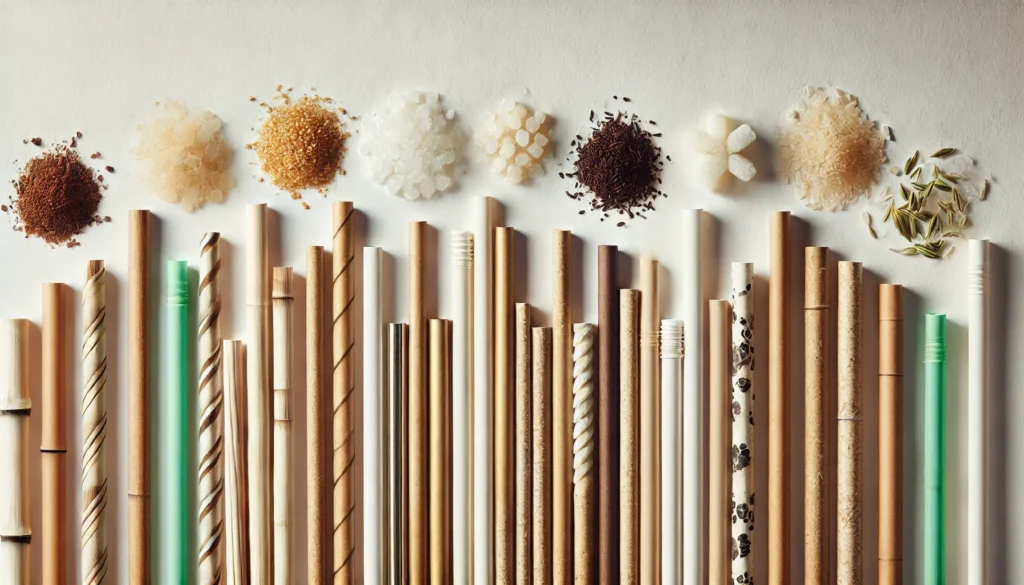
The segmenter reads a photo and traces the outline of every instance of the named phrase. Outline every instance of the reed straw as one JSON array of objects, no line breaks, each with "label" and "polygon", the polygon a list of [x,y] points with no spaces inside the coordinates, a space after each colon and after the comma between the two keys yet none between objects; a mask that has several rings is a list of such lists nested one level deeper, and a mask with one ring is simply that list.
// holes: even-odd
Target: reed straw
[{"label": "reed straw", "polygon": [[222,344],[220,324],[221,299],[220,290],[220,233],[210,231],[202,237],[200,246],[198,307],[199,321],[198,337],[200,370],[198,396],[199,429],[198,448],[198,541],[199,585],[214,585],[223,581],[224,484],[224,442],[222,356]]},{"label": "reed straw", "polygon": [[429,520],[430,524],[430,571],[432,583],[446,583],[451,581],[450,485],[451,453],[447,443],[447,435],[450,423],[447,401],[450,378],[449,366],[450,360],[450,339],[447,322],[440,319],[430,319],[429,324],[429,434],[430,452],[429,456],[430,498]]},{"label": "reed straw", "polygon": [[274,534],[274,583],[281,585],[288,583],[291,572],[291,561],[290,539],[292,511],[291,418],[292,371],[294,324],[294,297],[292,291],[293,267],[275,267],[272,272],[273,374],[273,451],[273,512]]},{"label": "reed straw", "polygon": [[473,362],[473,483],[472,502],[473,518],[471,575],[474,583],[488,583],[494,579],[493,482],[494,478],[493,407],[493,241],[494,219],[493,200],[489,197],[475,197],[473,206],[474,254],[474,283]]},{"label": "reed straw", "polygon": [[827,422],[830,389],[829,378],[831,318],[828,291],[828,247],[805,247],[804,303],[805,347],[805,446],[804,499],[804,545],[805,585],[828,585],[830,569],[829,559],[831,534],[829,516],[830,479],[829,448],[830,428]]},{"label": "reed straw", "polygon": [[[616,499],[619,493],[618,477],[619,467],[619,435],[618,414],[614,408],[598,408],[598,461],[597,466],[598,488],[598,579],[605,584],[619,579],[619,510]],[[598,247],[598,405],[613,405],[619,403],[619,353],[618,348],[619,326],[619,302],[616,284],[616,261],[618,247],[603,245]]]},{"label": "reed straw", "polygon": [[0,573],[0,581],[14,585],[28,585],[31,581],[30,547],[32,534],[31,525],[31,505],[32,495],[30,486],[28,445],[31,408],[31,391],[29,361],[29,321],[24,319],[13,319],[0,322],[0,358],[2,365],[0,372],[0,468],[9,476],[0,486]]},{"label": "reed straw", "polygon": [[190,519],[188,455],[190,435],[189,362],[190,353],[188,328],[190,296],[188,288],[188,267],[186,261],[167,261],[167,284],[164,339],[166,385],[160,403],[160,411],[163,418],[161,454],[161,488],[159,545],[164,560],[162,572],[173,583],[185,582],[191,578],[189,558],[191,530]]},{"label": "reed straw", "polygon": [[[705,390],[703,374],[704,361],[703,344],[704,336],[703,315],[707,306],[703,298],[702,209],[683,210],[680,224],[682,260],[681,291],[682,320],[690,340],[683,355],[683,380],[681,410],[681,419],[674,419],[676,427],[670,431],[677,437],[681,437],[682,447],[681,482],[676,484],[682,492],[681,509],[676,513],[682,517],[677,544],[682,546],[682,580],[686,583],[704,582],[707,562],[705,541],[702,537],[705,519],[703,474],[706,467],[704,453],[704,402]],[[678,459],[670,460],[663,456],[663,466],[679,466]],[[668,551],[663,547],[663,555]],[[662,433],[670,432],[663,428]]]},{"label": "reed straw", "polygon": [[754,527],[755,478],[753,465],[755,458],[753,405],[755,401],[754,372],[754,323],[753,264],[735,262],[731,268],[733,318],[731,324],[732,365],[731,437],[732,449],[731,466],[732,501],[735,505],[731,526],[729,530],[734,549],[731,555],[731,573],[733,581],[741,583],[755,573],[752,553],[756,539]]},{"label": "reed straw", "polygon": [[426,375],[427,327],[424,304],[426,236],[426,222],[419,221],[409,223],[409,270],[408,274],[409,300],[409,456],[410,569],[410,579],[413,584],[425,583],[429,579],[428,470],[428,388]]},{"label": "reed straw", "polygon": [[388,491],[390,496],[389,513],[390,540],[389,549],[389,556],[391,560],[387,582],[392,584],[408,582],[407,558],[408,554],[408,505],[406,485],[406,474],[408,459],[406,440],[407,368],[407,326],[403,323],[393,323],[389,325],[388,344],[388,404],[390,408],[389,471],[390,484]]},{"label": "reed straw", "polygon": [[473,499],[472,469],[473,451],[473,421],[471,407],[473,403],[474,363],[474,268],[473,264],[474,238],[472,232],[458,232],[453,234],[451,243],[453,267],[452,284],[452,300],[454,319],[452,323],[452,378],[451,382],[452,424],[452,554],[453,582],[458,583],[468,583],[472,577],[471,558]]},{"label": "reed straw", "polygon": [[925,319],[925,336],[924,359],[925,374],[924,397],[924,457],[923,470],[925,491],[923,497],[923,542],[922,546],[923,572],[922,583],[929,585],[946,583],[945,564],[945,434],[944,423],[946,415],[945,395],[946,389],[945,371],[946,353],[946,316],[942,314],[926,314]]},{"label": "reed straw", "polygon": [[130,210],[129,218],[128,336],[127,340],[128,366],[128,549],[129,582],[134,583],[150,583],[149,558],[149,480],[148,457],[149,450],[148,433],[148,389],[149,341],[148,322],[149,300],[149,242],[150,212],[146,210]]},{"label": "reed straw", "polygon": [[106,507],[107,501],[106,444],[107,412],[106,407],[107,353],[106,330],[106,273],[103,261],[95,260],[88,262],[87,277],[82,294],[82,377],[83,381],[82,400],[82,475],[81,479],[82,499],[81,541],[82,583],[90,585],[102,583],[107,575],[107,530]]},{"label": "reed straw", "polygon": [[383,338],[381,271],[382,249],[377,247],[363,247],[363,406],[362,419],[363,441],[363,483],[364,529],[362,541],[364,581],[369,585],[382,584],[387,565],[387,558],[384,554],[387,534],[384,530],[386,476],[384,472],[384,442],[382,423],[386,413],[382,344]]},{"label": "reed straw", "polygon": [[621,438],[619,503],[621,527],[620,564],[620,582],[624,585],[634,585],[639,583],[639,497],[640,493],[639,452],[640,432],[639,387],[639,332],[641,299],[639,290],[621,290],[620,295],[620,326],[619,333],[621,394],[619,408]]},{"label": "reed straw", "polygon": [[[903,470],[902,459],[903,437],[903,331],[902,286],[893,284],[881,284],[879,288],[879,493],[878,579],[879,585],[901,585],[903,581],[902,533],[903,529]],[[968,582],[985,583],[982,579]]]},{"label": "reed straw", "polygon": [[968,476],[967,582],[985,585],[989,582],[987,566],[988,512],[988,447],[986,437],[988,430],[987,422],[989,385],[988,376],[988,282],[989,241],[971,239],[968,243],[968,308],[969,312],[968,335]]},{"label": "reed straw", "polygon": [[596,461],[596,446],[597,400],[594,381],[594,364],[595,326],[590,323],[578,323],[574,325],[573,348],[573,424],[574,546],[575,584],[595,583],[597,571],[595,555],[597,548],[596,474],[594,468]]},{"label": "reed straw", "polygon": [[709,304],[709,392],[708,465],[708,517],[708,583],[725,583],[731,581],[730,487],[729,486],[731,451],[729,435],[729,426],[731,401],[731,334],[732,311],[729,301],[711,300]]},{"label": "reed straw", "polygon": [[[682,504],[683,496],[694,490],[692,485],[684,486],[682,479],[683,470],[680,447],[683,443],[683,423],[682,398],[685,391],[683,365],[687,345],[684,334],[684,323],[680,320],[662,320],[660,340],[661,374],[661,419],[660,423],[662,467],[661,474],[661,583],[682,583],[685,567],[682,563],[684,557],[678,553],[683,543],[683,513]],[[686,517],[687,522],[693,521]]]},{"label": "reed straw", "polygon": [[245,451],[247,442],[246,415],[246,349],[240,340],[225,340],[223,344],[224,432],[224,501],[225,517],[224,548],[225,584],[250,584],[249,553],[247,462]]},{"label": "reed straw", "polygon": [[777,212],[771,215],[770,232],[769,317],[768,322],[768,535],[768,585],[788,585],[790,581],[789,556],[790,529],[789,525],[790,457],[789,444],[790,420],[789,405],[790,382],[789,369],[790,287],[789,283],[790,265],[790,212]]},{"label": "reed straw", "polygon": [[862,441],[863,366],[862,315],[862,267],[860,263],[844,261],[838,263],[838,333],[837,342],[838,364],[838,416],[837,451],[838,455],[837,532],[837,584],[842,585],[860,585],[863,581],[862,557],[863,535],[863,507],[862,494],[863,482]]},{"label": "reed straw", "polygon": [[646,255],[641,257],[639,269],[641,297],[640,338],[640,506],[640,583],[657,583],[661,574],[660,555],[660,527],[659,518],[660,508],[659,445],[660,435],[658,428],[660,421],[659,401],[660,385],[659,345],[658,334],[660,312],[658,294],[658,260]]},{"label": "reed straw", "polygon": [[552,530],[552,465],[551,450],[552,426],[551,391],[552,329],[548,327],[534,327],[532,331],[531,359],[532,365],[532,500],[532,582],[536,585],[550,585],[553,581]]},{"label": "reed straw", "polygon": [[531,324],[530,305],[525,303],[515,303],[515,479],[515,550],[516,568],[515,583],[522,585],[531,585],[533,578],[533,554],[531,548],[531,537],[533,504],[532,500],[533,484],[532,442],[533,424],[531,418],[533,403],[532,396]]},{"label": "reed straw", "polygon": [[500,227],[495,229],[495,274],[494,335],[495,349],[494,368],[495,374],[494,389],[495,491],[495,556],[497,583],[513,583],[515,571],[514,560],[515,509],[514,492],[515,479],[514,474],[514,382],[513,313],[512,286],[514,275],[514,228]]},{"label": "reed straw", "polygon": [[552,502],[553,524],[553,577],[556,585],[568,585],[573,579],[574,550],[573,535],[574,496],[573,435],[573,337],[570,301],[570,293],[572,273],[571,260],[571,232],[567,230],[554,230],[552,238],[552,302],[553,356],[552,360],[553,472],[553,498]]},{"label": "reed straw", "polygon": [[67,473],[66,468],[67,441],[66,390],[66,342],[67,326],[65,308],[66,285],[62,283],[47,283],[43,285],[42,367],[41,494],[42,525],[41,536],[42,580],[43,585],[62,585],[66,582],[67,570],[66,535],[67,501],[65,495]]},{"label": "reed straw", "polygon": [[356,456],[354,395],[355,383],[355,328],[353,319],[354,283],[354,261],[355,251],[352,232],[353,203],[347,200],[332,204],[332,348],[333,352],[332,373],[332,437],[333,453],[332,504],[333,584],[348,585],[355,581],[353,560],[355,551],[354,517],[356,486],[353,476]]},{"label": "reed straw", "polygon": [[325,353],[324,332],[324,250],[322,246],[309,246],[307,250],[306,301],[306,335],[305,340],[306,362],[306,407],[307,517],[307,580],[310,585],[322,585],[325,581],[326,562],[325,555],[325,531],[327,523],[325,484],[327,472],[325,466],[326,433],[324,427],[324,420],[327,403],[324,380]]}]

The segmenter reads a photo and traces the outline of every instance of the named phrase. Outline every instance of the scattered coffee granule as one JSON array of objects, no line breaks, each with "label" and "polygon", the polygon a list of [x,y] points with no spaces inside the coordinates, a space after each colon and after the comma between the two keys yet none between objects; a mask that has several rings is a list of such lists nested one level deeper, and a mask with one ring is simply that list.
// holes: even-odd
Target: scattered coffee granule
[{"label": "scattered coffee granule", "polygon": [[105,166],[105,170],[109,173],[114,173],[115,169],[111,166],[107,165],[109,166]]},{"label": "scattered coffee granule", "polygon": [[36,146],[42,146],[42,139],[38,137],[36,137],[31,139],[31,143]]},{"label": "scattered coffee granule", "polygon": [[90,159],[98,159],[102,156],[100,152],[96,152],[90,155]]}]

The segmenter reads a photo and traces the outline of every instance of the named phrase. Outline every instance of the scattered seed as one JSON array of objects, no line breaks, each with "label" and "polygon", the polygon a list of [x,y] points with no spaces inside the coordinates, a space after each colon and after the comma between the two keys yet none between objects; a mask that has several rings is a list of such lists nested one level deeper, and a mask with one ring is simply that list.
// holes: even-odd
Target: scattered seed
[{"label": "scattered seed", "polygon": [[878,239],[877,233],[875,232],[874,228],[870,225],[868,225],[867,228],[870,236],[874,239]]},{"label": "scattered seed", "polygon": [[984,201],[987,199],[990,183],[988,179],[985,179],[982,184],[981,188],[979,190],[979,197],[978,195],[980,201]]},{"label": "scattered seed", "polygon": [[932,154],[929,158],[944,158],[954,153],[957,150],[953,148],[942,148]]},{"label": "scattered seed", "polygon": [[917,164],[919,157],[919,151],[915,151],[915,152],[906,162],[904,166],[904,173],[908,175],[911,171]]},{"label": "scattered seed", "polygon": [[895,166],[891,167],[890,167],[889,171],[892,175],[897,176],[901,176],[902,174],[902,170]]}]

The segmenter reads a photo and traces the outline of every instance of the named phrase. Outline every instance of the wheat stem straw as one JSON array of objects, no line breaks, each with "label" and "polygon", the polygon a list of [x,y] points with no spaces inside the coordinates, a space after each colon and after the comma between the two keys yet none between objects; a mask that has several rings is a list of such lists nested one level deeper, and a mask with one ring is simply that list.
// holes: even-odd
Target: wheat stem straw
[{"label": "wheat stem straw", "polygon": [[294,324],[294,299],[292,291],[293,271],[292,267],[274,267],[272,275],[273,351],[274,362],[273,375],[273,450],[273,513],[274,535],[274,583],[281,585],[288,583],[291,570],[290,529],[292,514],[291,417],[292,367]]},{"label": "wheat stem straw", "polygon": [[130,583],[146,583],[150,582],[148,541],[149,533],[148,408],[148,316],[149,238],[150,212],[146,210],[130,210],[129,216],[128,344],[128,461],[128,551],[129,579]]},{"label": "wheat stem straw", "polygon": [[[878,585],[898,585],[902,584],[903,562],[902,552],[903,510],[903,471],[902,458],[903,434],[903,340],[902,286],[882,283],[879,287],[879,530]],[[985,583],[971,579],[971,583]]]},{"label": "wheat stem straw", "polygon": [[[607,583],[617,581],[619,576],[618,566],[619,558],[618,513],[619,509],[617,505],[619,460],[618,414],[614,408],[598,408],[598,459],[597,466],[598,486],[598,577],[601,582]],[[603,405],[613,405],[619,402],[618,356],[619,316],[618,290],[616,286],[616,259],[618,250],[616,246],[598,245],[598,404]]]},{"label": "wheat stem straw", "polygon": [[332,354],[332,449],[333,455],[332,502],[333,584],[346,585],[354,582],[353,556],[355,552],[354,529],[354,516],[356,485],[353,477],[356,456],[354,395],[355,381],[355,328],[353,319],[354,283],[354,248],[352,230],[353,203],[346,201],[332,204]]},{"label": "wheat stem straw", "polygon": [[986,441],[988,400],[988,298],[987,294],[988,264],[988,240],[972,240],[968,244],[968,295],[969,307],[968,356],[968,473],[967,582],[982,585],[988,585],[987,561],[987,524],[988,450]]},{"label": "wheat stem straw", "polygon": [[405,412],[407,383],[407,326],[403,323],[393,323],[389,325],[388,342],[388,404],[390,408],[389,469],[390,484],[388,491],[391,499],[389,505],[389,522],[390,533],[389,555],[390,561],[388,584],[407,583],[408,520],[406,481],[407,457],[405,428],[407,417]]},{"label": "wheat stem straw", "polygon": [[253,583],[269,583],[273,576],[272,485],[273,456],[272,445],[272,409],[273,355],[272,340],[271,289],[267,227],[267,212],[265,204],[255,204],[248,207],[246,266],[247,352],[248,456],[249,524],[251,576]]},{"label": "wheat stem straw", "polygon": [[198,511],[198,540],[199,584],[204,585],[215,585],[223,580],[223,491],[224,461],[222,364],[220,318],[221,305],[220,286],[220,233],[208,232],[202,238],[200,244],[198,310],[199,318],[198,337],[200,370],[198,394],[199,433],[198,444],[198,487],[197,491]]},{"label": "wheat stem straw", "polygon": [[431,561],[430,561],[431,583],[446,583],[451,581],[450,492],[449,482],[451,465],[447,436],[450,424],[448,404],[450,352],[449,354],[450,339],[447,320],[431,319],[429,323],[429,442],[430,508],[429,512]]},{"label": "wheat stem straw", "polygon": [[661,567],[658,561],[660,551],[659,494],[659,439],[658,425],[660,421],[659,408],[660,378],[658,329],[659,325],[658,274],[658,261],[651,256],[642,256],[639,267],[641,298],[640,337],[640,575],[641,583],[657,583],[661,573]]},{"label": "wheat stem straw", "polygon": [[158,545],[164,560],[162,573],[167,576],[168,582],[181,583],[189,579],[190,526],[188,446],[190,437],[189,416],[189,340],[188,325],[190,296],[188,288],[188,267],[186,261],[167,261],[164,347],[165,355],[165,385],[160,411],[164,421],[161,434],[163,439],[160,451],[161,473],[160,527]]},{"label": "wheat stem straw", "polygon": [[426,223],[421,221],[409,223],[409,269],[408,273],[409,301],[409,428],[409,500],[410,528],[409,545],[410,579],[414,585],[427,582],[429,575],[428,541],[429,537],[428,514],[429,507],[428,492],[428,392],[426,375],[427,327],[424,307]]},{"label": "wheat stem straw", "polygon": [[454,318],[452,325],[452,378],[451,382],[452,426],[452,547],[453,583],[469,583],[471,576],[471,548],[473,500],[472,496],[473,424],[472,418],[474,367],[474,268],[473,264],[474,238],[472,232],[456,232],[451,240],[453,268],[452,285],[452,302]]},{"label": "wheat stem straw", "polygon": [[66,286],[62,283],[47,283],[43,285],[42,369],[41,492],[42,527],[41,534],[42,579],[43,585],[61,585],[66,582],[66,525],[67,503],[65,496],[66,482],[66,434],[67,430],[66,405],[66,339],[67,327],[64,300]]},{"label": "wheat stem straw", "polygon": [[249,583],[249,565],[247,461],[245,453],[247,439],[246,434],[246,349],[240,340],[225,340],[222,345],[224,424],[224,502],[225,518],[224,549],[225,583],[233,585]]},{"label": "wheat stem straw", "polygon": [[325,487],[326,472],[325,457],[326,438],[324,420],[327,397],[325,392],[324,375],[325,358],[324,351],[324,305],[323,301],[324,281],[324,250],[322,246],[309,246],[307,250],[306,301],[306,333],[305,340],[306,362],[306,430],[307,446],[306,451],[307,473],[307,582],[311,585],[321,585],[325,580],[325,547],[324,538],[327,513]]},{"label": "wheat stem straw", "polygon": [[514,380],[513,313],[512,286],[514,270],[514,229],[507,227],[500,227],[495,229],[495,267],[494,340],[495,346],[494,373],[495,509],[495,558],[497,583],[509,583],[514,581],[514,483]]},{"label": "wheat stem straw", "polygon": [[639,350],[640,292],[636,290],[621,290],[620,295],[620,324],[619,333],[621,394],[619,408],[621,441],[620,466],[620,532],[621,536],[620,553],[620,584],[629,585],[639,584],[639,506],[640,485],[639,462]]},{"label": "wheat stem straw", "polygon": [[87,277],[82,294],[82,451],[82,479],[81,558],[82,582],[89,585],[102,583],[107,572],[106,506],[107,502],[106,443],[107,414],[106,409],[106,367],[107,363],[105,267],[103,261],[93,260],[88,262]]},{"label": "wheat stem straw", "polygon": [[552,363],[553,495],[552,505],[553,521],[553,578],[556,585],[568,585],[574,578],[574,556],[573,529],[573,517],[575,510],[573,476],[573,355],[572,342],[573,336],[570,303],[571,271],[571,231],[554,229],[552,237],[552,302],[553,355]]},{"label": "wheat stem straw", "polygon": [[474,583],[488,583],[494,579],[493,488],[494,469],[493,462],[493,333],[493,259],[492,254],[494,219],[493,201],[490,197],[475,197],[473,206],[474,254],[475,269],[473,275],[474,286],[473,357],[473,476],[472,509],[473,519],[471,572]]},{"label": "wheat stem straw", "polygon": [[551,389],[552,329],[548,327],[535,327],[532,331],[531,360],[532,364],[532,504],[533,508],[532,515],[532,582],[536,585],[549,585],[553,582],[552,527],[551,507],[552,503],[552,469],[551,448],[552,428]]},{"label": "wheat stem straw", "polygon": [[769,313],[768,326],[768,479],[768,585],[789,585],[789,460],[789,392],[789,332],[790,216],[790,212],[777,212],[771,215],[770,234]]},{"label": "wheat stem straw", "polygon": [[530,585],[533,578],[532,564],[531,535],[533,506],[532,497],[533,482],[532,478],[533,468],[531,456],[533,424],[531,418],[533,403],[531,396],[533,390],[532,385],[531,332],[530,305],[525,303],[515,303],[515,476],[516,480],[515,489],[515,550],[516,568],[515,583],[522,585]]},{"label": "wheat stem straw", "polygon": [[680,320],[662,320],[660,338],[661,376],[661,457],[662,461],[660,490],[661,498],[661,583],[684,583],[682,557],[679,553],[682,542],[682,501],[684,496],[692,490],[692,486],[685,486],[681,483],[683,470],[680,446],[684,444],[683,427],[682,397],[684,392],[684,361],[686,344],[684,333],[684,323]]},{"label": "wheat stem straw", "polygon": [[727,300],[711,300],[709,306],[709,379],[708,476],[708,517],[708,583],[725,583],[731,581],[730,562],[731,557],[730,510],[730,466],[731,454],[729,424],[732,401],[730,389],[731,377],[731,336],[732,308]]},{"label": "wheat stem straw", "polygon": [[2,365],[0,372],[0,468],[9,476],[0,486],[0,580],[11,585],[26,585],[30,584],[31,498],[28,444],[31,407],[31,395],[29,361],[29,321],[24,319],[11,319],[0,323],[0,358]]},{"label": "wheat stem straw", "polygon": [[754,364],[753,328],[754,324],[753,263],[732,263],[732,308],[733,312],[731,336],[732,354],[732,391],[731,440],[732,444],[731,467],[732,499],[734,506],[734,519],[730,529],[733,551],[731,571],[733,581],[740,583],[754,575],[754,567],[752,551],[755,540],[754,507],[755,499],[754,450],[754,413],[755,389],[753,384]]},{"label": "wheat stem straw", "polygon": [[862,437],[863,350],[862,333],[862,267],[860,263],[844,261],[838,264],[838,333],[837,342],[838,364],[838,418],[837,451],[838,455],[837,530],[837,584],[842,585],[860,585],[863,580],[862,558],[863,530],[862,490],[863,486]]},{"label": "wheat stem straw", "polygon": [[805,585],[829,585],[830,524],[828,503],[830,494],[829,440],[830,434],[827,416],[829,411],[830,311],[828,292],[828,247],[805,247],[804,306],[805,340],[805,453],[804,492],[804,545]]},{"label": "wheat stem straw", "polygon": [[[704,454],[704,420],[703,341],[704,337],[703,316],[706,307],[702,292],[702,209],[690,209],[683,212],[679,228],[683,236],[682,245],[681,296],[682,320],[689,338],[683,359],[683,387],[681,401],[681,419],[674,418],[676,428],[661,431],[663,435],[670,432],[682,441],[681,483],[675,484],[682,492],[681,509],[676,511],[676,523],[681,518],[676,544],[681,546],[682,580],[686,583],[696,583],[705,581],[706,549],[702,536],[704,523],[703,492],[705,481],[702,474],[706,468]],[[678,458],[670,460],[663,456],[663,469],[679,466]],[[664,564],[679,556],[676,548],[670,557],[661,559]],[[669,550],[662,546],[663,556]],[[662,501],[668,496],[663,494]]]},{"label": "wheat stem straw", "polygon": [[924,456],[923,471],[925,492],[923,498],[923,584],[928,585],[940,585],[946,583],[945,566],[945,440],[944,423],[946,415],[945,400],[946,320],[945,314],[926,314],[925,319],[925,337],[924,358],[925,374],[924,397]]},{"label": "wheat stem straw", "polygon": [[596,581],[596,561],[593,557],[596,551],[597,530],[595,454],[597,404],[595,392],[594,367],[595,325],[588,323],[574,324],[573,348],[573,459],[574,509],[574,551],[575,583],[582,585]]},{"label": "wheat stem straw", "polygon": [[381,583],[387,566],[387,558],[384,554],[387,534],[382,530],[386,504],[384,452],[385,443],[383,435],[382,421],[386,413],[382,345],[383,335],[381,273],[382,249],[377,247],[363,247],[363,406],[362,419],[363,441],[363,483],[364,529],[362,537],[364,582],[370,585]]}]

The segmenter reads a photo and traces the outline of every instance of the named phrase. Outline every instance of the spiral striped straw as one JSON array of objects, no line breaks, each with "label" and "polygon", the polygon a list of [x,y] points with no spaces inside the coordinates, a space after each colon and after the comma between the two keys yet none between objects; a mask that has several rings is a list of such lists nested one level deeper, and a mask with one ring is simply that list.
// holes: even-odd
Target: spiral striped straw
[{"label": "spiral striped straw", "polygon": [[595,326],[590,323],[578,323],[573,325],[573,455],[574,539],[574,568],[577,582],[594,582],[594,560],[591,556],[596,549],[596,495],[594,491],[594,475],[595,439],[594,428],[596,407],[594,392],[594,360]]},{"label": "spiral striped straw", "polygon": [[356,485],[353,478],[354,463],[356,455],[354,436],[355,415],[353,395],[355,386],[354,327],[352,304],[354,297],[352,223],[353,206],[351,202],[343,201],[334,203],[332,210],[333,246],[332,284],[333,414],[333,520],[334,583],[345,584],[355,581],[351,562],[355,550],[353,523]]},{"label": "spiral striped straw", "polygon": [[199,424],[198,455],[198,540],[199,584],[204,585],[220,584],[223,567],[223,477],[224,473],[223,450],[223,382],[221,370],[221,349],[220,314],[221,304],[219,280],[220,264],[219,245],[220,233],[210,231],[202,237],[199,267],[199,353],[200,373],[198,399]]},{"label": "spiral striped straw", "polygon": [[81,538],[82,581],[84,585],[100,584],[104,581],[107,571],[106,518],[106,494],[107,488],[105,442],[107,417],[106,408],[106,335],[105,270],[103,262],[94,260],[88,263],[88,279],[83,289],[82,306],[83,330],[82,353],[82,374],[83,378],[82,413],[83,444],[82,453],[82,513]]}]

